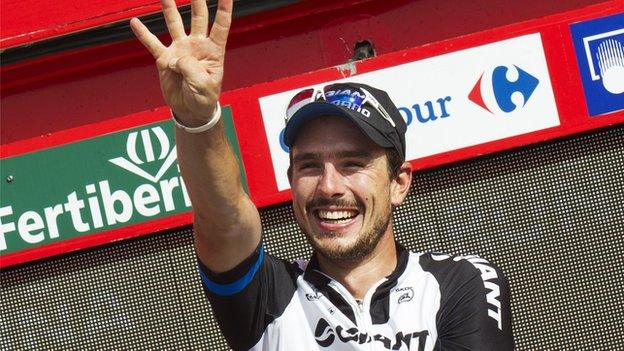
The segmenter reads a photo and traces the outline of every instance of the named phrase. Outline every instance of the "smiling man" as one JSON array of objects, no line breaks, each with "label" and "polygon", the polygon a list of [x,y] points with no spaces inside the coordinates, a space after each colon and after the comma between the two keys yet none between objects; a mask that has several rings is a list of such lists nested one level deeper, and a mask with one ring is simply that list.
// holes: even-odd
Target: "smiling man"
[{"label": "smiling man", "polygon": [[205,1],[193,0],[191,29],[187,36],[174,0],[162,0],[164,16],[173,42],[166,48],[137,18],[130,21],[134,33],[156,60],[163,95],[174,116],[179,164],[193,204],[195,241],[201,279],[217,320],[230,346],[237,350],[507,350],[513,349],[508,286],[500,270],[479,257],[455,257],[439,254],[409,252],[395,241],[391,211],[403,202],[410,188],[413,169],[405,159],[405,122],[385,91],[357,83],[341,83],[301,91],[293,97],[286,112],[285,143],[289,146],[291,163],[288,174],[291,185],[295,218],[315,251],[310,261],[288,262],[265,253],[261,239],[262,228],[258,211],[244,191],[240,181],[236,159],[227,142],[218,101],[222,83],[225,48],[231,21],[232,0],[220,0],[214,24],[208,33],[208,12]]}]

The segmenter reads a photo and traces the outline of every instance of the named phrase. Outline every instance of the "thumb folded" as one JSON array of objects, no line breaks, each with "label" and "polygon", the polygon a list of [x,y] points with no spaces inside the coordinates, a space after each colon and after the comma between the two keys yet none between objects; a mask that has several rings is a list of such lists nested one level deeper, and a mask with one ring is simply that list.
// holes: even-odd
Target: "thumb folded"
[{"label": "thumb folded", "polygon": [[184,56],[170,61],[170,66],[173,65],[172,69],[181,74],[186,82],[195,90],[199,92],[204,92],[206,88],[209,79],[208,75],[198,60],[191,56]]}]

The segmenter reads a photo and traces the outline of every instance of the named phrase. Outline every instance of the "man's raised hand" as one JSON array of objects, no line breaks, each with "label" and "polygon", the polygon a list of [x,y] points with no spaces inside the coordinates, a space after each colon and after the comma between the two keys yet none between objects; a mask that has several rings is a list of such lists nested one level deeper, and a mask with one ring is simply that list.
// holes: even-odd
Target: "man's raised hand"
[{"label": "man's raised hand", "polygon": [[130,25],[135,35],[156,60],[156,65],[158,69],[161,89],[166,102],[176,113],[177,118],[185,125],[193,127],[205,124],[212,115],[220,94],[224,69],[224,56],[227,39],[231,23],[233,0],[219,0],[215,22],[208,34],[209,13],[205,0],[191,0],[191,27],[190,34],[186,34],[181,17],[174,0],[160,0],[166,24],[173,42],[168,47],[164,46],[156,36],[138,19],[134,18],[130,21]]}]

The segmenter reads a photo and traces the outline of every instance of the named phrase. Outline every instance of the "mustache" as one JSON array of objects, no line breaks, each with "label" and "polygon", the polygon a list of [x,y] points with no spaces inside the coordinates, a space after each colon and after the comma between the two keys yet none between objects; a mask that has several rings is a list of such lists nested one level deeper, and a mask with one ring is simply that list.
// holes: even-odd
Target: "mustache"
[{"label": "mustache", "polygon": [[342,207],[357,208],[361,212],[362,207],[358,201],[341,198],[337,198],[335,199],[319,197],[317,198],[313,198],[310,202],[306,204],[306,208],[307,212],[311,212],[313,208],[318,207],[331,207],[329,206]]}]

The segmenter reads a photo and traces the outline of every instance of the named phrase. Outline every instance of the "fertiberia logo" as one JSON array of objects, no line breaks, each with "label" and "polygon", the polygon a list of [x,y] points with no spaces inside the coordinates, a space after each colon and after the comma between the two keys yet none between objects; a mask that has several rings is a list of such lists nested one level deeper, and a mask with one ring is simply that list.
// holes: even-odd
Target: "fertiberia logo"
[{"label": "fertiberia logo", "polygon": [[[112,163],[141,177],[154,183],[157,183],[176,160],[176,146],[170,147],[171,144],[167,135],[162,128],[160,126],[133,132],[128,135],[126,146],[127,159],[123,157],[118,157],[108,160]],[[154,176],[140,166],[149,164],[160,160],[162,163]],[[152,135],[155,136],[160,150],[158,159],[155,158],[154,145]],[[137,145],[139,133],[142,141],[142,155],[140,156],[138,145]]]},{"label": "fertiberia logo", "polygon": [[[0,209],[0,252],[4,254],[64,240],[88,235],[189,211],[191,204],[176,162],[177,157],[170,120],[125,131],[110,134],[2,160],[2,177],[12,176],[13,181],[0,183],[2,190]],[[40,171],[45,164],[45,172]]]}]

